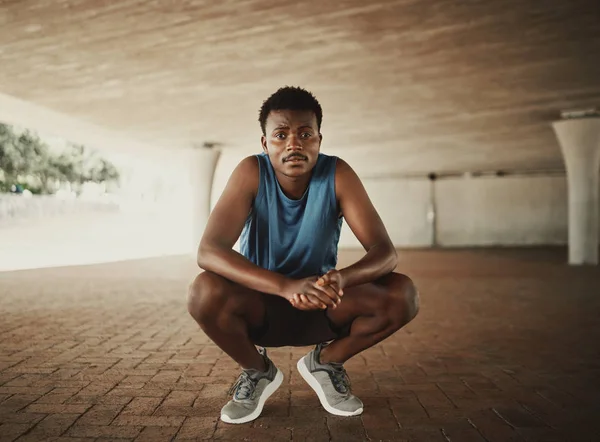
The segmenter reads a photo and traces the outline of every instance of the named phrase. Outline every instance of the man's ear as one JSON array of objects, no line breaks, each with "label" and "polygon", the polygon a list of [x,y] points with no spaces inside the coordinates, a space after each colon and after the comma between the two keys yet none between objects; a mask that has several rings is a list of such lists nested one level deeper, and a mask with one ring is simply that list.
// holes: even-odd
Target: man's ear
[{"label": "man's ear", "polygon": [[319,133],[319,138],[320,142],[319,145],[322,143],[323,137],[321,133]]},{"label": "man's ear", "polygon": [[268,150],[266,142],[266,138],[263,134],[263,136],[261,136],[261,143],[264,153],[268,154]]}]

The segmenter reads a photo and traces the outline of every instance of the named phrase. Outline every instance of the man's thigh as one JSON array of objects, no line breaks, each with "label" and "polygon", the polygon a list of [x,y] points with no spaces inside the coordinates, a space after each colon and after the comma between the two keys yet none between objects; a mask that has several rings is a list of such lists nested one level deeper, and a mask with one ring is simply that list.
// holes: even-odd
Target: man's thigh
[{"label": "man's thigh", "polygon": [[279,296],[261,293],[229,280],[212,272],[207,271],[199,274],[192,285],[192,290],[197,298],[193,301],[198,303],[198,310],[214,311],[214,315],[231,314],[244,318],[251,341],[256,345],[267,347],[296,346],[312,345],[329,340],[335,339],[338,335],[331,326],[331,322],[327,317],[324,311],[320,310],[307,312],[296,309],[286,300]]},{"label": "man's thigh", "polygon": [[372,316],[384,311],[389,304],[392,297],[396,296],[404,290],[407,284],[412,284],[409,278],[405,275],[393,272],[373,282],[351,287],[344,288],[344,293],[341,302],[336,309],[327,308],[327,315],[335,327],[344,330],[349,328],[353,320],[360,316]]},{"label": "man's thigh", "polygon": [[217,314],[224,313],[243,317],[248,326],[252,328],[259,327],[264,323],[265,317],[265,306],[263,294],[232,281],[222,276],[209,271],[204,271],[198,275],[193,284],[199,297],[201,305],[210,305],[209,311],[217,310]]}]

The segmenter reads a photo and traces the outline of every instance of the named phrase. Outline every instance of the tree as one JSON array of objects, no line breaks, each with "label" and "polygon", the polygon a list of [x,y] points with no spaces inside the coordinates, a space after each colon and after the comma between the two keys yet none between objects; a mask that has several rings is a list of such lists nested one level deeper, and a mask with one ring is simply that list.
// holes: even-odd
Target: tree
[{"label": "tree", "polygon": [[19,170],[21,156],[16,146],[17,138],[11,127],[0,123],[0,168],[3,172],[5,181],[15,181]]},{"label": "tree", "polygon": [[97,158],[90,164],[86,175],[87,181],[98,182],[111,182],[116,181],[117,183],[120,177],[119,173],[115,166],[107,160],[103,158]]},{"label": "tree", "polygon": [[54,189],[54,184],[60,181],[64,178],[57,166],[55,159],[55,154],[52,153],[48,145],[41,141],[37,135],[29,131],[25,131],[17,138],[17,148],[21,156],[21,160],[18,171],[21,177],[34,177],[40,182],[42,193],[52,193]]},{"label": "tree", "polygon": [[10,126],[0,123],[0,172],[0,180],[4,176],[5,184],[14,184],[34,178],[38,181],[43,193],[52,193],[57,182],[68,182],[79,185],[89,181],[98,182],[118,182],[120,177],[118,169],[108,160],[99,156],[97,152],[87,149],[83,145],[70,143],[64,152],[58,153],[52,151],[47,144],[42,141],[37,134],[27,130],[19,134]]}]

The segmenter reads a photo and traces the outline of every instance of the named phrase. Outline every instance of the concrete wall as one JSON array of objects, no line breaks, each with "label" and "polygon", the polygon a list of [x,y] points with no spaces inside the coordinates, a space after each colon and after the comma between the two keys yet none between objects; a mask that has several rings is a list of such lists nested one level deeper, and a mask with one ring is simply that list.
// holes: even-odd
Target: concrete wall
[{"label": "concrete wall", "polygon": [[[190,178],[199,169],[191,167],[196,155],[167,156],[159,163],[161,174],[156,175],[152,168],[136,167],[136,174],[127,181],[131,200],[126,196],[120,211],[70,212],[67,216],[31,217],[19,223],[0,224],[0,270],[91,263],[169,254],[195,253],[197,245],[193,240],[194,202],[198,194],[197,181]],[[567,209],[565,176],[545,177],[464,178],[440,180],[435,183],[438,210],[437,230],[438,244],[446,247],[500,245],[567,244]],[[386,178],[371,179],[363,177],[364,185],[396,245],[400,247],[428,247],[431,243],[432,231],[427,216],[429,209],[430,181]],[[213,207],[231,172],[242,157],[226,152],[221,157],[215,176],[212,198]],[[361,247],[345,223],[339,244],[341,248]],[[135,204],[136,198],[148,191],[150,201]],[[156,180],[160,185],[147,188],[143,184],[150,184]]]},{"label": "concrete wall", "polygon": [[[455,178],[435,181],[436,205],[437,209],[436,232],[438,246],[451,247],[498,245],[563,245],[567,243],[567,189],[565,176],[510,176],[504,177]],[[432,244],[432,228],[427,218],[430,201],[430,182],[423,179],[380,178],[376,179],[363,178],[363,182],[395,245],[402,247],[427,247]],[[225,151],[221,157],[217,168],[212,194],[212,205],[217,201],[231,172],[244,155]],[[354,248],[361,246],[345,223],[340,241],[340,247]]]},{"label": "concrete wall", "polygon": [[566,244],[568,222],[566,176],[516,176],[498,178],[492,177],[445,179],[436,182],[436,189],[438,240],[439,246],[490,245],[521,245]]},{"label": "concrete wall", "polygon": [[[426,219],[430,204],[430,194],[431,184],[427,179],[413,180],[383,179],[370,180],[366,179],[363,183],[389,234],[395,244],[412,247],[425,247],[431,245],[432,231],[432,226]],[[345,222],[340,239],[339,247],[362,247]]]}]

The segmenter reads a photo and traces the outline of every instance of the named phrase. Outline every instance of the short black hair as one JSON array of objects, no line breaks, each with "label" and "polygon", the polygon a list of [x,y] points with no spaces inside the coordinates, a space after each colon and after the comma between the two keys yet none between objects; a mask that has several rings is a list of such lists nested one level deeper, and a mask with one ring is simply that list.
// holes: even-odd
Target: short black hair
[{"label": "short black hair", "polygon": [[271,111],[284,110],[292,110],[311,111],[316,115],[318,130],[320,131],[322,120],[322,108],[318,101],[312,93],[302,88],[298,87],[285,86],[279,89],[263,102],[259,114],[259,120],[263,135],[266,135],[266,120]]}]

